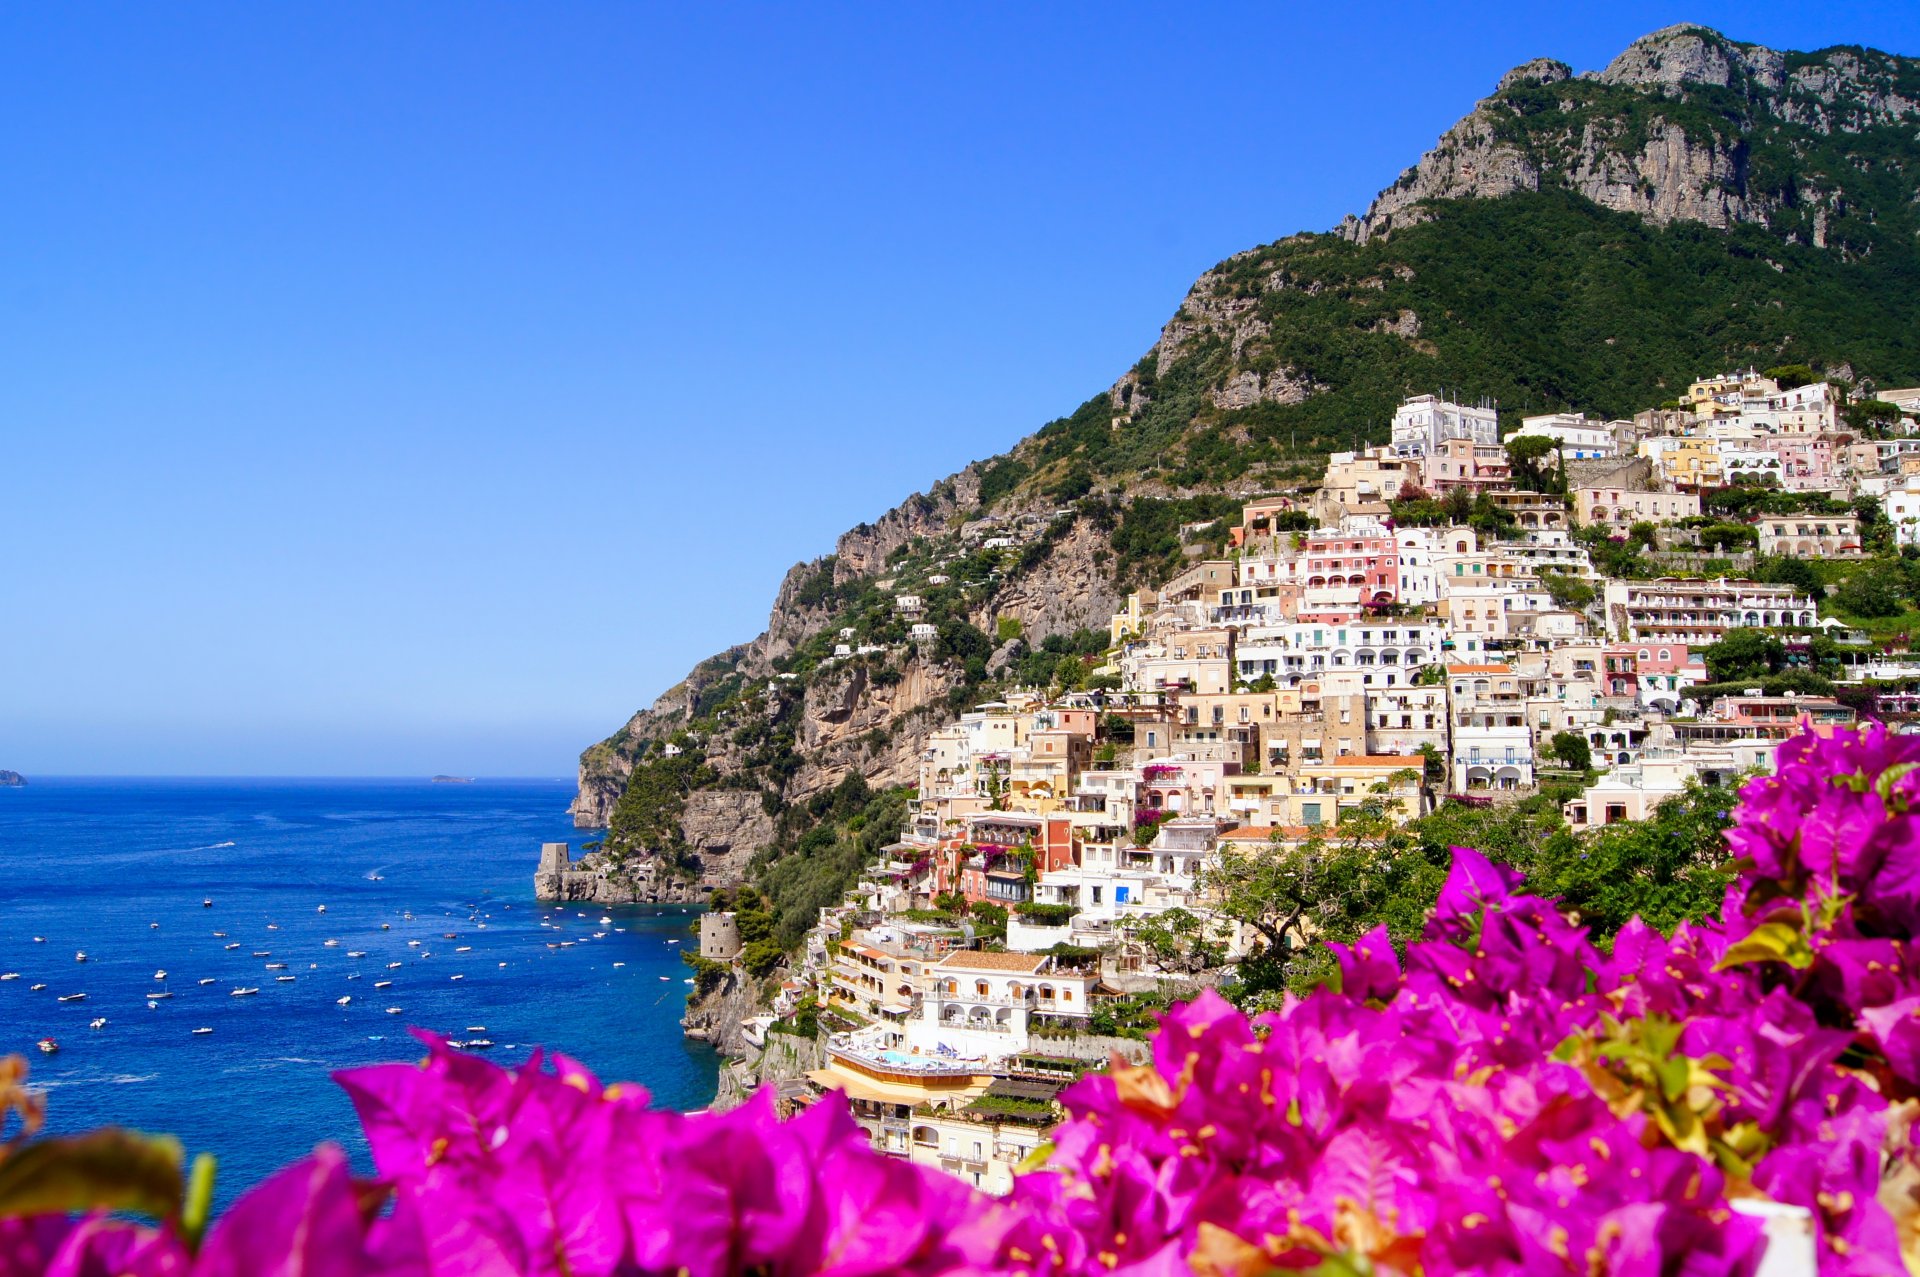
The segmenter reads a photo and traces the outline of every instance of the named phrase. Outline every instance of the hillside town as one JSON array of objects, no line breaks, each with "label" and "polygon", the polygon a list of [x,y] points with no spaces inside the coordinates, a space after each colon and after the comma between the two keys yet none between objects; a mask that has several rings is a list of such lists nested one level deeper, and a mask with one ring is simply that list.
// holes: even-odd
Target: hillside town
[{"label": "hillside town", "polygon": [[[1754,565],[1783,559],[1846,563],[1920,542],[1920,388],[1881,392],[1865,425],[1826,381],[1794,385],[1749,370],[1701,379],[1678,402],[1612,422],[1566,412],[1528,416],[1503,440],[1495,407],[1422,394],[1399,405],[1386,445],[1331,456],[1318,488],[1248,500],[1222,543],[1155,588],[1131,592],[1109,622],[1106,651],[1082,690],[1020,690],[971,708],[928,737],[906,825],[842,903],[825,909],[748,1040],[763,1046],[801,1011],[821,1025],[819,1065],[781,1084],[793,1102],[842,1090],[880,1148],[1004,1192],[1053,1119],[1054,1092],[1120,1046],[1102,1006],[1168,984],[1190,989],[1268,940],[1221,901],[1221,865],[1322,842],[1355,819],[1405,824],[1448,804],[1499,804],[1538,794],[1544,772],[1582,780],[1560,812],[1574,834],[1647,818],[1692,783],[1724,785],[1767,766],[1773,744],[1808,725],[1826,731],[1869,712],[1912,712],[1913,692],[1867,698],[1739,685],[1709,660],[1732,635],[1776,641],[1786,669],[1839,659],[1842,684],[1867,689],[1920,673],[1904,662],[1906,635],[1874,636],[1824,611],[1814,579],[1755,580]],[[743,947],[734,913],[722,907],[702,918],[701,961],[737,964]],[[893,599],[913,642],[934,637],[905,586]],[[1612,575],[1608,565],[1625,552],[1662,567],[1661,575]],[[1023,534],[1013,522],[980,531],[1012,550]],[[830,660],[864,656],[849,632]],[[1763,496],[1728,513],[1726,492]]]}]

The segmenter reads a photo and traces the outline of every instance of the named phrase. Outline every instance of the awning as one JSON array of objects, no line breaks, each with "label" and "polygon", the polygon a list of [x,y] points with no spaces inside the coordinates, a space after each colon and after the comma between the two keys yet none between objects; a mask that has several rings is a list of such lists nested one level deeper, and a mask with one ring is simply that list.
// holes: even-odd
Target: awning
[{"label": "awning", "polygon": [[[886,1082],[829,1068],[808,1071],[806,1078],[824,1089],[843,1091],[850,1099],[912,1106],[933,1098],[977,1093],[969,1078],[966,1086],[925,1087]],[[943,1075],[937,1080],[951,1082],[960,1080],[951,1075]]]}]

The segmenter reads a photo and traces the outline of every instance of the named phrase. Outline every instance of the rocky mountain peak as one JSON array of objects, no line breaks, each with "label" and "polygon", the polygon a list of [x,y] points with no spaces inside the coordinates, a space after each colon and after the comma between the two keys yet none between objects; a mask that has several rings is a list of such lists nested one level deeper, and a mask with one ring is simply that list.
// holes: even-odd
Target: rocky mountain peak
[{"label": "rocky mountain peak", "polygon": [[[1569,189],[1607,208],[1643,217],[1656,225],[1689,220],[1724,230],[1742,222],[1758,224],[1825,245],[1824,223],[1839,213],[1860,175],[1807,164],[1809,145],[1831,135],[1910,127],[1920,116],[1920,62],[1871,50],[1840,48],[1794,55],[1734,41],[1707,27],[1680,23],[1635,40],[1603,70],[1574,76],[1566,64],[1541,57],[1513,69],[1419,161],[1376,198],[1364,217],[1347,219],[1337,232],[1360,244],[1427,219],[1431,200],[1498,197],[1550,187]],[[1865,171],[1870,161],[1846,155],[1845,168]]]},{"label": "rocky mountain peak", "polygon": [[1524,84],[1551,84],[1571,78],[1573,74],[1572,68],[1567,64],[1558,60],[1544,57],[1534,59],[1514,68],[1501,77],[1496,88],[1497,93]]},{"label": "rocky mountain peak", "polygon": [[1734,86],[1745,76],[1767,90],[1778,91],[1785,83],[1785,59],[1783,54],[1763,47],[1738,45],[1712,29],[1692,24],[1675,24],[1635,40],[1602,71],[1591,77],[1602,84],[1678,88],[1688,85]]}]

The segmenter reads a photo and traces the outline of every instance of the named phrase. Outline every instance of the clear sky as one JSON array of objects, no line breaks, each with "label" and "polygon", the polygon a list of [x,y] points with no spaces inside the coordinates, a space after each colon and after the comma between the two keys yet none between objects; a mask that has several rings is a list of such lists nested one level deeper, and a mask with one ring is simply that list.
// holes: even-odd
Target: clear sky
[{"label": "clear sky", "polygon": [[831,548],[836,533],[1072,408],[1139,357],[1198,272],[1235,251],[1357,212],[1515,63],[1546,54],[1589,70],[1644,32],[1685,19],[1780,48],[1855,42],[1920,54],[1920,5],[1639,2],[1603,5],[822,6],[353,3],[8,6],[0,26],[0,765],[31,773],[566,775],[577,756],[709,653],[758,633],[783,571]]}]

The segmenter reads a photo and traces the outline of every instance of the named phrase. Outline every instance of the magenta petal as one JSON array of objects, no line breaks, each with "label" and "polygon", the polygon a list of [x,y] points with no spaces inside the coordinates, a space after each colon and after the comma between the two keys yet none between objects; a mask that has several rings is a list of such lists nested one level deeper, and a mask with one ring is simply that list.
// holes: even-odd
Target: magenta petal
[{"label": "magenta petal", "polygon": [[363,1225],[342,1152],[325,1145],[308,1158],[281,1171],[243,1196],[212,1229],[194,1267],[195,1277],[358,1277],[363,1268]]}]

